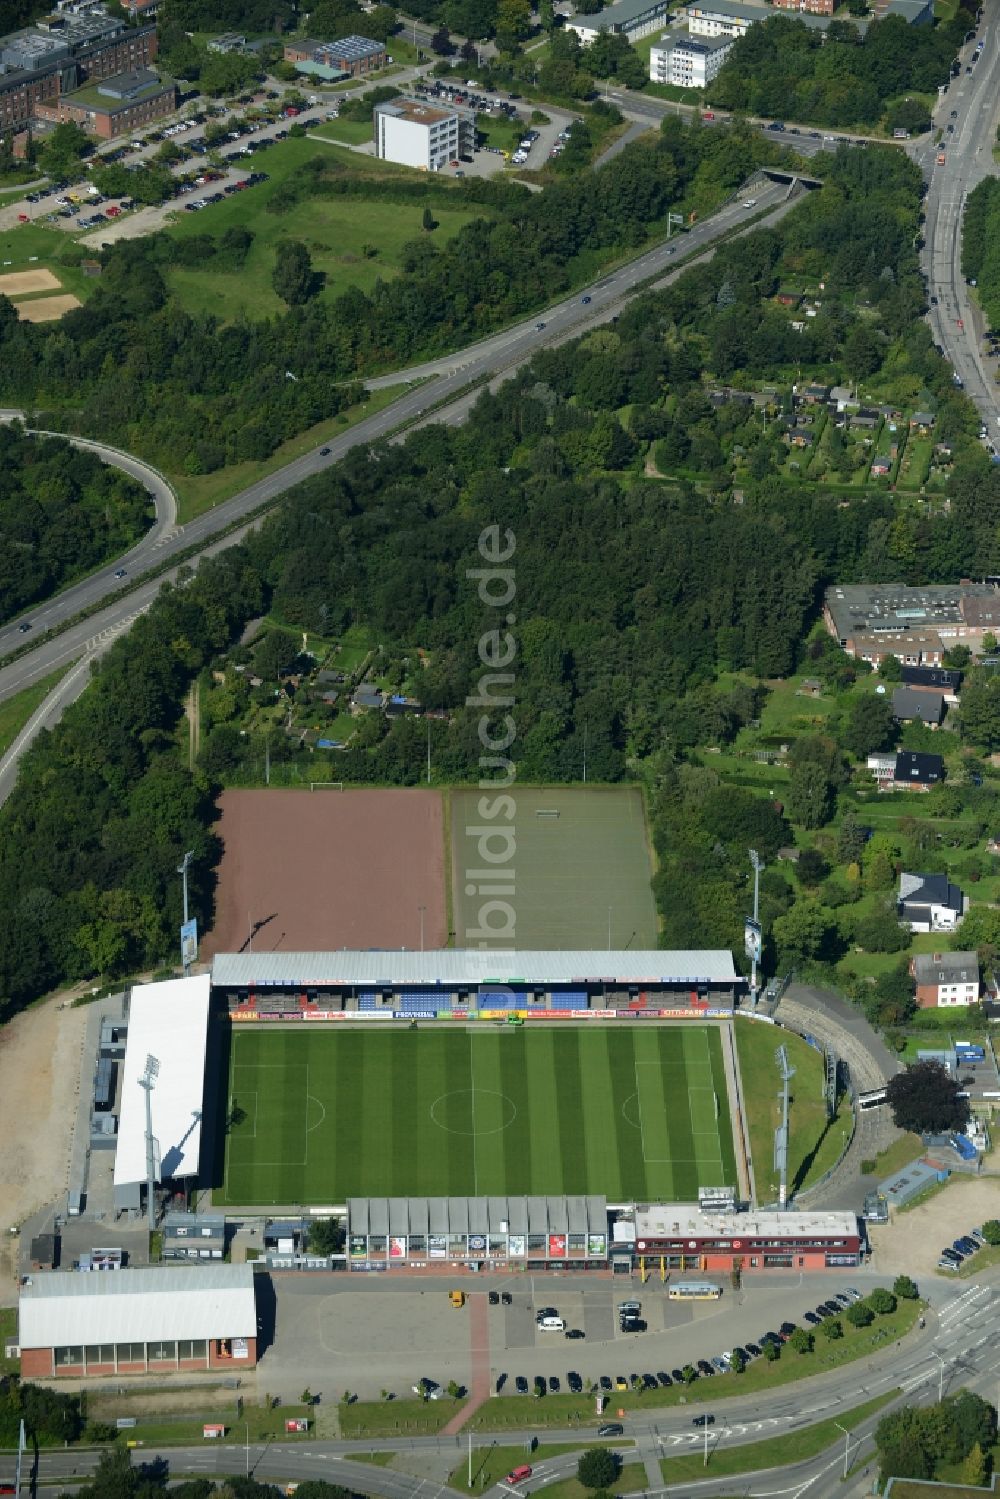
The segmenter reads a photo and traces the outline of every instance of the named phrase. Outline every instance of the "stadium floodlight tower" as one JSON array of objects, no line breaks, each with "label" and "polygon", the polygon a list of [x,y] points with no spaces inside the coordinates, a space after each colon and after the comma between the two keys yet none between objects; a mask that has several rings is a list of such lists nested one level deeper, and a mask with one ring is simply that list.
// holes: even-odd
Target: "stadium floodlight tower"
[{"label": "stadium floodlight tower", "polygon": [[761,932],[759,914],[759,892],[760,874],[765,867],[756,849],[750,848],[749,856],[754,875],[753,921],[747,923],[747,949],[752,963],[751,982],[751,1008],[756,1009],[758,997],[757,969],[761,953]]},{"label": "stadium floodlight tower", "polygon": [[774,1167],[779,1176],[779,1208],[787,1209],[787,1166],[789,1123],[789,1082],[795,1074],[795,1068],[790,1066],[785,1046],[781,1045],[776,1049],[775,1056],[782,1082],[782,1092],[779,1096],[782,1104],[782,1120],[775,1132],[774,1153]]},{"label": "stadium floodlight tower", "polygon": [[151,1096],[159,1070],[159,1060],[148,1053],[143,1074],[139,1080],[139,1086],[144,1089],[146,1097],[146,1129],[145,1133],[146,1155],[147,1199],[147,1219],[150,1232],[155,1229],[155,1145],[152,1126]]}]

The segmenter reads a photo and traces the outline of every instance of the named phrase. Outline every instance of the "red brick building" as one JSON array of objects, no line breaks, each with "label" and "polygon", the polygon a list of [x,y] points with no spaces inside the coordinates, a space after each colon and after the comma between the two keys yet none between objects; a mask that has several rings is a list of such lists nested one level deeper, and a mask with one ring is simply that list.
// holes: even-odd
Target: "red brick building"
[{"label": "red brick building", "polygon": [[35,117],[40,104],[49,103],[87,83],[146,67],[156,58],[157,40],[155,24],[129,26],[119,17],[56,15],[37,22],[34,26],[0,37],[0,131],[22,127]]},{"label": "red brick building", "polygon": [[174,112],[177,106],[177,90],[172,80],[162,79],[148,70],[142,69],[110,77],[36,106],[38,118],[58,123],[72,121],[89,133],[105,140],[133,133]]},{"label": "red brick building", "polygon": [[253,1268],[249,1265],[210,1264],[179,1268],[148,1267],[93,1274],[54,1272],[36,1276],[32,1284],[22,1288],[19,1306],[19,1338],[22,1374],[25,1378],[115,1376],[226,1369],[237,1374],[256,1366],[258,1333]]},{"label": "red brick building", "polygon": [[[711,1211],[687,1204],[661,1204],[635,1209],[633,1257],[658,1266],[662,1258],[664,1270],[728,1274],[735,1269],[748,1272],[773,1268],[804,1270],[851,1267],[860,1263],[862,1243],[857,1216],[850,1212],[751,1210],[745,1212]],[[614,1231],[617,1244],[622,1220]]]}]

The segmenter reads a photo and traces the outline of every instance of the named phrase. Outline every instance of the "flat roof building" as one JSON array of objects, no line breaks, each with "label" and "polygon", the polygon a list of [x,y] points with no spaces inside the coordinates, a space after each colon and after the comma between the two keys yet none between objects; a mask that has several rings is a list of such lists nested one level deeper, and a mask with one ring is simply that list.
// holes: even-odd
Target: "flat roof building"
[{"label": "flat roof building", "polygon": [[633,1253],[637,1257],[663,1259],[668,1269],[728,1272],[739,1266],[749,1270],[772,1268],[815,1269],[859,1264],[862,1241],[856,1213],[835,1211],[755,1210],[744,1212],[717,1212],[686,1204],[656,1204],[636,1208],[633,1215],[619,1215],[614,1238],[620,1239],[624,1219],[630,1233],[634,1229]]},{"label": "flat roof building", "polygon": [[961,643],[978,652],[984,635],[1000,632],[1000,589],[994,583],[963,583],[914,587],[901,584],[867,585],[837,585],[827,590],[824,603],[824,620],[828,629],[848,654],[871,660],[873,647],[883,646],[879,658],[891,653],[909,665],[940,665],[942,650]]},{"label": "flat roof building", "polygon": [[26,1378],[82,1377],[226,1369],[238,1372],[254,1367],[257,1361],[257,1318],[253,1270],[250,1265],[212,1265],[201,1267],[124,1269],[111,1274],[51,1273],[21,1288],[18,1325],[22,1375]]},{"label": "flat roof building", "polygon": [[735,40],[732,36],[695,37],[684,31],[671,31],[661,37],[659,44],[652,47],[650,53],[650,79],[654,82],[681,87],[703,88],[716,77],[732,50]]},{"label": "flat roof building", "polygon": [[382,68],[386,65],[387,53],[385,44],[359,35],[352,35],[332,42],[321,42],[309,39],[286,43],[283,50],[284,60],[292,64],[300,71],[327,79],[359,77]]},{"label": "flat roof building", "polygon": [[380,158],[426,171],[437,171],[471,154],[475,143],[475,120],[473,112],[456,106],[441,107],[410,98],[399,98],[377,104],[374,110],[375,155]]},{"label": "flat roof building", "polygon": [[140,986],[131,991],[127,1044],[122,1070],[120,1119],[114,1173],[114,1202],[117,1210],[139,1210],[147,1168],[145,1091],[139,1084],[151,1056],[158,1065],[151,1100],[157,1183],[196,1177],[199,1167],[211,980],[208,974]]},{"label": "flat roof building", "polygon": [[347,1246],[350,1269],[369,1270],[447,1262],[497,1269],[502,1266],[523,1269],[606,1268],[608,1252],[608,1223],[606,1199],[599,1195],[578,1196],[355,1198],[348,1200]]}]

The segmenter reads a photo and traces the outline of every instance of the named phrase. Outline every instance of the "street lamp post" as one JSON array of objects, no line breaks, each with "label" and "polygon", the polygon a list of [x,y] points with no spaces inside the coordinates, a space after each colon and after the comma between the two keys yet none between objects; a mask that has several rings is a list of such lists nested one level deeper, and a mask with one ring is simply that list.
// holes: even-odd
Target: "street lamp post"
[{"label": "street lamp post", "polygon": [[846,1481],[848,1475],[849,1459],[849,1439],[850,1435],[849,1430],[845,1428],[838,1422],[834,1420],[833,1424],[845,1435],[844,1463],[843,1470],[843,1480]]},{"label": "street lamp post", "polygon": [[943,1400],[944,1384],[944,1377],[946,1365],[946,1361],[936,1350],[932,1350],[940,1365],[939,1372],[939,1388],[938,1399],[939,1403]]}]

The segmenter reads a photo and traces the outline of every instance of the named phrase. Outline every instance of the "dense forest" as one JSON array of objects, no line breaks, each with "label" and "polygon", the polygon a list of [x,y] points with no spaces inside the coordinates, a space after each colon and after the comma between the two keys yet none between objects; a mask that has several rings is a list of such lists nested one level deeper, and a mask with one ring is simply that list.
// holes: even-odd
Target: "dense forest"
[{"label": "dense forest", "polygon": [[0,624],[37,600],[49,597],[59,588],[129,549],[153,518],[150,498],[142,484],[61,438],[29,436],[18,425],[0,425]]},{"label": "dense forest", "polygon": [[[871,22],[863,35],[851,21],[832,21],[825,35],[794,18],[778,15],[750,28],[737,42],[708,92],[714,105],[768,117],[839,127],[873,125],[880,119],[888,103],[909,91],[934,95],[938,85],[948,82],[951,64],[968,28],[975,25],[974,6],[965,5],[951,21],[933,26],[910,26],[898,15]],[[926,128],[930,116],[922,105],[917,115],[905,113],[888,121],[904,128]]]},{"label": "dense forest", "polygon": [[[287,438],[340,411],[356,398],[355,377],[374,368],[396,367],[479,338],[566,291],[579,276],[616,252],[641,247],[666,211],[682,198],[703,211],[715,205],[776,149],[749,129],[705,130],[696,125],[665,130],[654,145],[632,143],[607,170],[581,173],[535,194],[511,184],[461,183],[454,201],[482,204],[485,212],[442,245],[425,235],[408,248],[406,273],[365,293],[355,289],[331,301],[311,301],[277,319],[221,325],[215,317],[189,315],[171,302],[160,266],[165,255],[181,254],[167,235],[121,241],[102,252],[104,272],[89,302],[51,326],[20,321],[11,303],[0,296],[0,399],[45,411],[47,424],[102,437],[174,471],[205,473],[237,461],[266,458]],[[288,191],[276,192],[276,213],[291,195],[351,195],[359,190],[357,176],[319,152]],[[412,184],[367,184],[364,190],[391,200],[396,190],[412,196]]]},{"label": "dense forest", "polygon": [[[464,427],[426,426],[402,443],[355,449],[341,465],[300,485],[258,531],[161,596],[100,664],[92,687],[25,759],[17,788],[0,812],[0,921],[9,936],[0,955],[0,992],[16,1008],[61,979],[156,964],[175,952],[180,892],[175,869],[185,849],[196,850],[192,903],[202,925],[211,924],[214,792],[248,753],[235,692],[230,716],[213,714],[195,771],[188,771],[181,702],[193,676],[238,660],[231,649],[246,621],[269,610],[292,626],[333,636],[358,623],[391,652],[427,652],[420,697],[443,714],[429,721],[437,776],[444,782],[479,779],[479,709],[466,703],[483,669],[476,642],[494,624],[468,577],[484,527],[512,531],[516,593],[516,760],[521,780],[579,780],[586,739],[589,778],[611,782],[642,773],[654,790],[653,824],[663,872],[693,892],[683,942],[737,942],[743,889],[718,850],[751,838],[763,853],[789,837],[784,813],[718,782],[691,755],[700,746],[725,744],[760,712],[758,689],[717,684],[721,672],[773,680],[802,663],[837,683],[854,669],[825,639],[805,645],[828,581],[925,580],[1000,569],[1000,493],[975,440],[976,418],[928,340],[910,248],[921,191],[916,169],[899,153],[842,151],[830,163],[830,181],[772,230],[758,230],[569,346],[542,350],[514,380],[481,395]],[[698,429],[707,359],[720,325],[734,328],[732,360],[740,377],[783,371],[784,352],[761,338],[772,295],[788,263],[817,266],[836,283],[815,323],[811,358],[837,378],[863,324],[885,381],[936,396],[941,424],[953,427],[956,458],[948,508],[902,504],[896,496],[791,483],[763,465],[745,486],[646,479],[643,456],[672,424]],[[370,714],[336,762],[338,780],[407,785],[423,779],[427,729],[422,721]],[[802,785],[835,789],[846,763],[886,740],[876,713],[809,751]],[[814,941],[791,925],[786,948]]]}]

